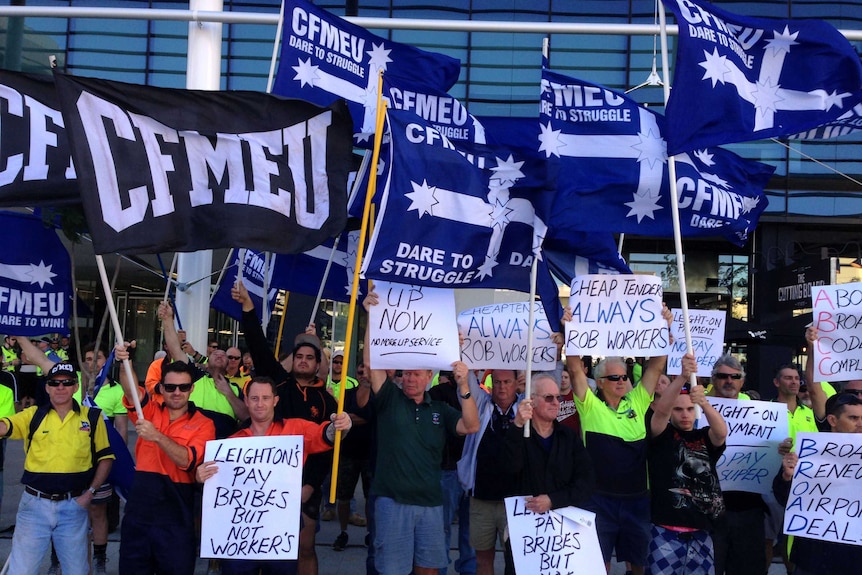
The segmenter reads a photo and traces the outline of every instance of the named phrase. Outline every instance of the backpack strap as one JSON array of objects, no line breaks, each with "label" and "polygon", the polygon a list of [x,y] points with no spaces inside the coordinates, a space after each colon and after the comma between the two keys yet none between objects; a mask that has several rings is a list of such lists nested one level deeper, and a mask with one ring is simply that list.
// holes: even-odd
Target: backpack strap
[{"label": "backpack strap", "polygon": [[[88,407],[88,418],[90,426],[90,442],[92,464],[94,468],[96,464],[95,430],[102,413],[100,408]],[[50,410],[50,406],[45,405],[38,407],[30,423],[28,436],[26,445],[29,450],[33,437],[35,433]]]},{"label": "backpack strap", "polygon": [[30,422],[28,435],[26,444],[26,449],[29,450],[34,434],[50,410],[50,406],[44,405],[37,408]]}]

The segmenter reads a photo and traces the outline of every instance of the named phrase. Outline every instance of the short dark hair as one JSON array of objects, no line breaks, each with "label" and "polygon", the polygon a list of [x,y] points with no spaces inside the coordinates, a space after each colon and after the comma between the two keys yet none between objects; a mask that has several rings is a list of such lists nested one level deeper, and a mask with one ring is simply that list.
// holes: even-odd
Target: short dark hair
[{"label": "short dark hair", "polygon": [[[91,342],[84,347],[82,351],[85,354],[91,351],[95,353],[97,350],[96,342]],[[99,344],[98,351],[100,351],[107,357],[108,354],[107,349],[105,344]]]},{"label": "short dark hair", "polygon": [[827,415],[832,415],[839,418],[847,405],[862,405],[862,400],[854,394],[841,392],[828,398],[825,409]]},{"label": "short dark hair", "polygon": [[195,379],[195,372],[191,365],[185,362],[179,361],[174,361],[162,366],[162,373],[159,382],[159,386],[164,384],[166,375],[169,373],[179,373],[188,375],[190,383],[193,383]]},{"label": "short dark hair", "polygon": [[298,350],[303,347],[308,347],[313,349],[316,360],[319,364],[321,362],[322,358],[320,349],[312,344],[307,342],[300,342],[295,345],[292,351],[293,356],[295,357]]},{"label": "short dark hair", "polygon": [[278,395],[278,387],[274,380],[267,376],[255,376],[248,381],[244,386],[243,391],[244,395],[248,395],[248,390],[251,386],[251,385],[256,383],[268,385],[271,387],[274,395]]},{"label": "short dark hair", "polygon": [[787,362],[789,363],[784,363],[780,365],[775,369],[774,378],[776,380],[778,379],[782,371],[786,369],[792,369],[798,373],[801,378],[801,371],[797,364]]}]

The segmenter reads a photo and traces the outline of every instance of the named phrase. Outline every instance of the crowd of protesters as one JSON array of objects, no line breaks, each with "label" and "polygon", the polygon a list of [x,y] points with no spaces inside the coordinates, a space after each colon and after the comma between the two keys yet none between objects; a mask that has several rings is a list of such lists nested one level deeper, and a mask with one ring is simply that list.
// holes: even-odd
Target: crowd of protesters
[{"label": "crowd of protesters", "polygon": [[[348,547],[348,523],[366,527],[367,574],[393,575],[449,573],[492,575],[500,553],[506,575],[516,572],[504,498],[526,495],[526,508],[535,514],[574,505],[594,512],[602,555],[609,572],[613,557],[634,574],[763,575],[778,548],[789,573],[800,575],[851,572],[862,560],[862,547],[798,538],[789,546],[782,537],[783,513],[797,461],[794,439],[798,431],[862,433],[862,381],[849,381],[838,391],[813,380],[812,355],[804,378],[795,364],[779,365],[774,380],[778,401],[787,405],[790,435],[778,448],[783,458],[770,495],[721,490],[715,466],[725,449],[729,428],[708,397],[747,401],[744,366],[732,355],[720,356],[709,379],[691,386],[698,365],[693,355],[683,357],[681,375],[666,376],[667,357],[602,359],[568,356],[555,371],[534,374],[526,394],[524,374],[513,370],[474,371],[460,361],[441,373],[423,369],[381,370],[370,364],[368,338],[354,371],[344,364],[344,352],[326,349],[312,327],[296,336],[290,354],[276,359],[257,318],[251,298],[240,282],[231,293],[241,305],[246,350],[209,341],[206,354],[196,351],[175,327],[171,305],[159,305],[165,348],[147,366],[143,383],[119,370],[118,382],[105,375],[106,349],[88,345],[81,367],[70,357],[69,340],[58,335],[32,340],[9,334],[4,338],[0,392],[0,436],[24,440],[24,491],[18,510],[8,574],[37,574],[50,551],[50,574],[107,573],[107,534],[118,527],[120,507],[111,472],[117,449],[126,443],[129,422],[136,432],[134,473],[126,499],[120,534],[119,573],[191,575],[198,559],[201,485],[218,473],[218,466],[203,459],[208,439],[297,434],[305,439],[298,560],[211,560],[209,572],[317,575],[318,521],[338,518],[340,531],[332,546],[338,552]],[[324,498],[337,430],[343,435],[337,481],[337,504],[327,510]],[[132,359],[131,346],[118,344],[113,353],[118,362]],[[354,491],[361,484],[366,508],[355,509]],[[364,300],[366,311],[379,302],[373,290]],[[818,330],[806,329],[810,355]],[[707,426],[697,426],[697,412],[703,412]],[[344,411],[338,414],[337,401],[343,393]]]}]

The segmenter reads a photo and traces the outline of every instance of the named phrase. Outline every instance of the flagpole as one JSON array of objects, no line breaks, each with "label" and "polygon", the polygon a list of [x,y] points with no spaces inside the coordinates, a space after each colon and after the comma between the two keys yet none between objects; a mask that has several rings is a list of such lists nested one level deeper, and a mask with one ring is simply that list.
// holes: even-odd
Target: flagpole
[{"label": "flagpole", "polygon": [[340,234],[335,239],[327,262],[319,288],[311,314],[308,324],[314,323],[322,297],[326,282],[328,278],[340,239]]},{"label": "flagpole", "polygon": [[[123,336],[112,294],[106,272],[102,255],[96,254],[96,261],[103,288],[106,296],[106,302],[115,334],[116,343],[120,345],[125,344]],[[128,379],[134,406],[137,416],[140,420],[144,419],[137,386],[133,383],[135,380],[130,360],[125,358],[123,365],[127,379]]]},{"label": "flagpole", "polygon": [[[525,398],[531,398],[531,391],[532,364],[535,316],[535,304],[537,277],[538,254],[534,253],[531,269],[528,320],[527,345],[526,370],[525,377]],[[523,433],[525,438],[530,437],[530,425],[524,425],[524,429]]]},{"label": "flagpole", "polygon": [[271,312],[270,305],[268,300],[269,280],[271,260],[271,252],[268,251],[264,253],[264,271],[262,287],[263,287],[262,310],[261,325],[265,332],[269,322]]},{"label": "flagpole", "polygon": [[[692,354],[693,348],[688,308],[680,223],[679,216],[679,201],[676,174],[675,156],[668,156],[668,167],[670,196],[670,208],[672,219],[674,235],[674,242],[677,260],[678,280],[684,331],[687,353]],[[659,13],[661,46],[662,64],[662,72],[664,80],[662,87],[665,105],[669,99],[670,93],[669,66],[666,15],[664,4],[661,3]],[[693,389],[697,384],[696,372],[691,374],[690,382]],[[696,406],[696,414],[699,419],[701,413],[700,406]]]},{"label": "flagpole", "polygon": [[290,292],[282,290],[284,291],[284,297],[283,310],[281,318],[279,323],[279,327],[277,335],[275,351],[275,356],[277,360],[280,354],[280,349],[283,333],[284,326],[286,317],[286,312],[289,299]]},{"label": "flagpole", "polygon": [[278,50],[282,36],[284,16],[284,0],[282,0],[278,16],[277,27],[275,36],[267,85],[266,93],[271,93],[273,84],[276,65],[278,58]]},{"label": "flagpole", "polygon": [[[351,295],[350,299],[344,349],[343,366],[349,365],[353,333],[353,327],[355,320],[361,262],[364,254],[364,247],[367,235],[372,199],[376,192],[377,176],[377,168],[381,144],[383,136],[383,128],[385,117],[386,103],[382,98],[383,78],[382,69],[378,74],[377,112],[375,128],[375,140],[371,166],[375,168],[369,172],[369,181],[365,201],[353,277],[351,284]],[[335,503],[342,432],[336,429],[335,436],[331,478],[330,503]],[[343,384],[337,400],[338,404],[337,413],[343,413],[345,392]]]},{"label": "flagpole", "polygon": [[[226,258],[217,278],[215,285],[220,285],[226,271],[232,258],[234,252],[234,248],[230,248]],[[210,305],[214,297],[217,291],[213,291],[210,297]]]}]

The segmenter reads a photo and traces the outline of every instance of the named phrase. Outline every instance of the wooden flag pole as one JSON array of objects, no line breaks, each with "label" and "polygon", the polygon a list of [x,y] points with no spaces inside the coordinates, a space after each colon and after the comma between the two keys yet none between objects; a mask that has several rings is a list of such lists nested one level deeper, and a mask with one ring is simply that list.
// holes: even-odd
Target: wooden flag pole
[{"label": "wooden flag pole", "polygon": [[[378,88],[377,113],[375,131],[375,140],[368,186],[365,201],[353,279],[351,283],[351,290],[344,350],[343,366],[349,365],[353,334],[353,326],[355,322],[360,271],[368,229],[372,198],[375,194],[377,179],[377,168],[384,126],[386,104],[382,97],[383,78],[381,70],[378,77]],[[335,435],[329,503],[335,503],[342,432],[336,429]],[[345,389],[343,383],[339,392],[337,414],[343,413]]]}]

